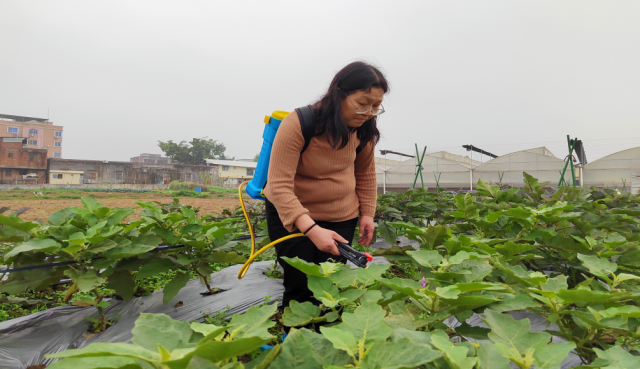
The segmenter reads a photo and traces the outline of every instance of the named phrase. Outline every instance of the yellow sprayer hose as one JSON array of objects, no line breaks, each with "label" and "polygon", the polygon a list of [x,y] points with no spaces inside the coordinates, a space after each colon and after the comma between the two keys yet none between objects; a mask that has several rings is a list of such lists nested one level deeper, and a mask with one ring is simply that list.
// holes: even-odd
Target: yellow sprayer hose
[{"label": "yellow sprayer hose", "polygon": [[246,273],[254,259],[256,258],[269,248],[277,244],[286,240],[298,237],[305,236],[301,233],[298,233],[286,236],[281,238],[266,245],[256,252],[255,249],[255,237],[253,228],[249,219],[243,199],[243,190],[248,181],[244,181],[239,187],[239,198],[242,208],[248,227],[251,237],[251,253],[249,258],[244,264],[240,270],[238,274],[238,279],[242,279]]}]

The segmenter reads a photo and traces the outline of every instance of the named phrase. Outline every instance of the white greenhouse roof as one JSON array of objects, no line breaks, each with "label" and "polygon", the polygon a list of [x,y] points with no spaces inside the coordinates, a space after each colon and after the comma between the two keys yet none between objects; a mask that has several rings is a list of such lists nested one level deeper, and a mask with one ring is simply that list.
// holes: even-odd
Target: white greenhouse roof
[{"label": "white greenhouse roof", "polygon": [[250,168],[256,168],[258,163],[256,162],[226,160],[204,159],[207,164],[227,166],[243,167]]}]

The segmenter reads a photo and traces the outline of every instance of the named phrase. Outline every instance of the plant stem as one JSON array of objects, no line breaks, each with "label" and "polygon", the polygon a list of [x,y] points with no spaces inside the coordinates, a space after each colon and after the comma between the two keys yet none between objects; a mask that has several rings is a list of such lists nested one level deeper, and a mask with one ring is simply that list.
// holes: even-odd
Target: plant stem
[{"label": "plant stem", "polygon": [[205,285],[210,294],[214,294],[214,292],[210,286],[208,281],[206,277],[196,268],[195,267],[195,272],[199,275],[204,282]]},{"label": "plant stem", "polygon": [[99,314],[99,318],[100,330],[105,332],[106,328],[106,319],[104,313],[104,309],[100,306],[98,305],[102,302],[103,297],[100,293],[97,287],[93,289],[93,290],[97,298],[96,301],[96,306],[98,310]]}]

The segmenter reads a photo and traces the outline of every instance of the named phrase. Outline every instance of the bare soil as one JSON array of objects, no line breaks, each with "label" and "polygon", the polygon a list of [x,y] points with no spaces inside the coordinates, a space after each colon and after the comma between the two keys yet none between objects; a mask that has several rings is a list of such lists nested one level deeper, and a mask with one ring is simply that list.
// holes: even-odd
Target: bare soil
[{"label": "bare soil", "polygon": [[[61,198],[58,196],[66,194],[47,194],[48,200],[32,193],[5,191],[0,191],[0,208],[7,207],[11,209],[6,214],[24,208],[30,209],[20,215],[21,220],[34,221],[38,219],[44,219],[54,212],[72,206],[79,207],[83,206],[80,199]],[[107,207],[133,207],[142,210],[135,202],[140,201],[144,202],[157,201],[163,203],[170,203],[174,196],[163,193],[130,193],[90,193],[75,193],[66,195],[80,197],[86,195],[91,196]],[[214,196],[212,194],[210,198],[199,198],[179,197],[181,204],[190,205],[200,208],[199,214],[218,214],[227,208],[233,210],[240,206],[237,196],[229,194]],[[254,201],[247,197],[244,202],[250,203]]]}]

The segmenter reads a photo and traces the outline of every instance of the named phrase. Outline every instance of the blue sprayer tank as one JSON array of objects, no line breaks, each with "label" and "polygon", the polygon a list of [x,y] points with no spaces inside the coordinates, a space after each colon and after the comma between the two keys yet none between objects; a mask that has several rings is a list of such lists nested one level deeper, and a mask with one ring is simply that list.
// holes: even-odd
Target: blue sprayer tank
[{"label": "blue sprayer tank", "polygon": [[252,179],[246,186],[246,191],[252,199],[256,199],[265,200],[263,191],[267,180],[272,146],[278,129],[281,122],[289,113],[284,111],[275,111],[269,116],[265,116],[264,122],[265,126],[263,133],[263,144],[259,156],[257,166]]}]

